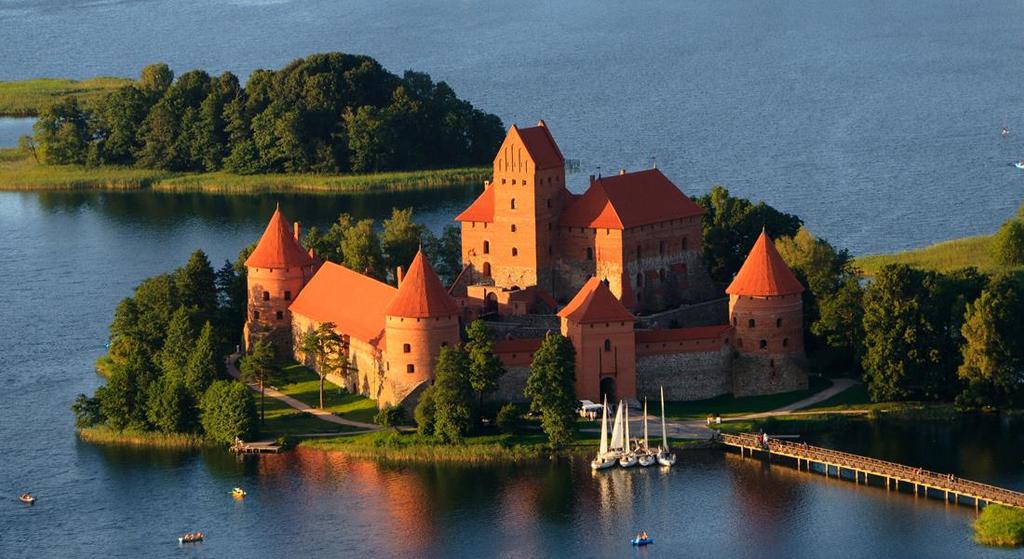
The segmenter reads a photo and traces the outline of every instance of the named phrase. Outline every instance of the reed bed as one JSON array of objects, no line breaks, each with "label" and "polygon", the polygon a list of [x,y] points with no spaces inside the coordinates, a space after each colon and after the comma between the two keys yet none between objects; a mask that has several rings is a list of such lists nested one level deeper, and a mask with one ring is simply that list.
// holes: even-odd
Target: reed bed
[{"label": "reed bed", "polygon": [[218,446],[199,435],[191,434],[171,434],[143,431],[118,431],[102,426],[80,428],[78,434],[81,440],[94,444],[113,445],[122,445],[144,447],[186,449],[193,449],[214,446]]}]

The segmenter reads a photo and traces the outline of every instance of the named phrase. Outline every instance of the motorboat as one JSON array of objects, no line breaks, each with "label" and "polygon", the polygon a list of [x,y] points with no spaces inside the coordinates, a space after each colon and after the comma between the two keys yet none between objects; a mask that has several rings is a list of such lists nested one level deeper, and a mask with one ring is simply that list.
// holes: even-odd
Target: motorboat
[{"label": "motorboat", "polygon": [[237,487],[235,487],[234,489],[233,487],[231,494],[233,497],[241,499],[247,496],[247,494],[245,490],[241,488]]},{"label": "motorboat", "polygon": [[19,496],[19,500],[24,503],[31,505],[36,501],[36,498],[29,493],[26,493]]},{"label": "motorboat", "polygon": [[609,451],[608,430],[607,396],[605,399],[602,413],[601,434],[601,441],[599,450],[595,458],[591,463],[592,470],[602,470],[612,467],[617,464],[618,458],[618,454]]},{"label": "motorboat", "polygon": [[624,403],[620,402],[620,408],[624,408],[623,424],[624,436],[625,441],[623,454],[619,459],[619,465],[624,468],[632,467],[637,465],[638,459],[636,451],[632,448],[630,435],[628,411],[628,407]]},{"label": "motorboat", "polygon": [[662,386],[660,391],[661,403],[662,442],[662,444],[658,449],[657,460],[659,464],[666,467],[670,467],[674,465],[676,460],[675,454],[670,452],[667,440],[667,434],[665,418],[664,393],[663,387]]},{"label": "motorboat", "polygon": [[645,397],[644,406],[644,435],[642,445],[638,446],[637,455],[639,465],[643,467],[647,467],[654,464],[657,460],[656,453],[653,453],[650,449],[648,441],[648,425],[647,402]]},{"label": "motorboat", "polygon": [[204,535],[201,531],[196,533],[188,533],[178,538],[179,544],[193,543],[202,542],[204,539]]}]

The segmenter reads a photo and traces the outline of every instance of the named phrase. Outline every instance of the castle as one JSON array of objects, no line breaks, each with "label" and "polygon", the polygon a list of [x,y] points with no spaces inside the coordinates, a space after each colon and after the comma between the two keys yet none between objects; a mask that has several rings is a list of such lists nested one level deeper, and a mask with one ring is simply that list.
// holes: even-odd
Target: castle
[{"label": "castle", "polygon": [[412,405],[433,379],[433,365],[442,346],[459,344],[467,321],[482,316],[501,336],[494,349],[506,368],[496,398],[520,401],[532,356],[547,331],[561,331],[576,348],[576,393],[583,399],[655,397],[662,385],[669,400],[697,400],[729,393],[744,396],[806,389],[801,296],[804,289],[763,231],[727,290],[728,306],[698,326],[662,328],[650,313],[670,309],[681,315],[719,296],[703,264],[701,222],[704,211],[657,169],[590,178],[589,188],[579,196],[565,187],[565,160],[545,122],[530,128],[511,127],[494,161],[493,176],[477,199],[455,219],[461,224],[463,270],[451,286],[444,286],[422,253],[417,254],[406,270],[396,269],[397,288],[332,262],[323,262],[301,246],[299,224],[291,225],[277,209],[248,261],[248,314],[245,331],[246,345],[257,335],[271,339],[279,353],[310,362],[299,350],[302,335],[329,321],[341,337],[348,367],[336,382],[376,400],[379,405]]}]

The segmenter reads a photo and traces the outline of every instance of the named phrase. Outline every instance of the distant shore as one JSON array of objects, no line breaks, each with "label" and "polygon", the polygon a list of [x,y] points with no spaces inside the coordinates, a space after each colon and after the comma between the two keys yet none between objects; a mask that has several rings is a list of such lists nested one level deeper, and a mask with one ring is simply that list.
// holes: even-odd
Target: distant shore
[{"label": "distant shore", "polygon": [[423,170],[364,174],[321,175],[313,174],[272,174],[238,175],[223,172],[201,173],[179,173],[157,170],[122,167],[95,167],[71,165],[46,165],[37,163],[30,153],[14,148],[0,149],[0,191],[67,191],[88,190],[121,191],[151,190],[162,192],[194,192],[224,194],[249,194],[287,192],[320,193],[357,193],[431,189],[460,185],[481,184],[490,174],[490,167]]},{"label": "distant shore", "polygon": [[114,77],[97,77],[84,80],[46,78],[12,81],[0,81],[0,117],[37,117],[42,108],[66,97],[75,96],[88,105],[96,99],[121,87],[135,82],[131,79]]}]

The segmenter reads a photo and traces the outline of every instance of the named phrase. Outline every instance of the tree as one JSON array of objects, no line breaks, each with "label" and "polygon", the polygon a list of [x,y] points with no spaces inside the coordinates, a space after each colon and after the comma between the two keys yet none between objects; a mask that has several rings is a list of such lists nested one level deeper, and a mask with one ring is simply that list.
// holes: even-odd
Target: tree
[{"label": "tree", "polygon": [[275,363],[274,346],[265,340],[257,340],[251,348],[249,354],[241,358],[240,369],[241,377],[245,382],[258,384],[260,391],[260,424],[265,421],[265,385],[274,381],[278,370]]},{"label": "tree", "polygon": [[1012,219],[1002,225],[992,240],[991,249],[993,260],[1005,266],[1015,266],[1024,265],[1024,220]]},{"label": "tree", "polygon": [[124,367],[115,366],[110,378],[105,385],[98,389],[96,394],[102,416],[106,419],[107,426],[118,431],[129,429],[142,429],[145,424],[145,388],[140,386],[139,382],[140,378]]},{"label": "tree", "polygon": [[345,126],[348,133],[348,150],[350,154],[350,167],[353,172],[373,172],[395,168],[399,159],[396,145],[399,134],[387,111],[373,106],[361,106],[354,110],[350,109],[344,113]]},{"label": "tree", "polygon": [[347,365],[341,336],[336,332],[334,322],[323,322],[319,327],[304,334],[300,347],[303,353],[314,360],[316,372],[319,376],[319,406],[322,410],[325,406],[324,390],[325,380],[328,375],[335,372],[343,372]]},{"label": "tree", "polygon": [[472,391],[468,359],[461,347],[443,346],[440,351],[435,368],[435,379],[431,389],[434,408],[434,417],[433,428],[434,434],[444,442],[451,443],[458,443],[468,434],[472,425],[472,410],[471,405]]},{"label": "tree", "polygon": [[196,250],[190,257],[186,264],[177,270],[174,275],[177,292],[181,306],[198,309],[199,318],[203,320],[213,320],[218,304],[218,296],[216,282],[216,275],[205,253],[201,250]]},{"label": "tree", "polygon": [[215,334],[211,323],[206,321],[195,342],[191,353],[184,368],[182,379],[190,394],[197,398],[217,379],[221,371],[221,362],[218,355]]},{"label": "tree", "polygon": [[430,436],[434,434],[434,425],[436,409],[433,397],[433,387],[429,386],[422,394],[414,410],[414,420],[417,425],[417,433],[423,436]]},{"label": "tree", "polygon": [[344,265],[352,270],[379,278],[383,277],[383,258],[380,241],[374,229],[374,222],[370,219],[360,221],[345,231],[340,246]]},{"label": "tree", "polygon": [[[157,353],[164,344],[171,318],[180,305],[175,283],[171,275],[163,274],[145,280],[136,287],[133,297],[133,309],[127,309],[126,321],[119,325],[118,330],[127,333],[145,343],[153,353]],[[115,325],[118,318],[115,313]],[[115,330],[112,325],[112,335]]]},{"label": "tree", "polygon": [[145,92],[134,86],[129,85],[119,89],[103,98],[97,108],[97,123],[94,125],[102,131],[96,135],[98,158],[97,164],[134,165],[137,151],[142,147],[137,134],[147,113],[149,104]]},{"label": "tree", "polygon": [[520,412],[519,407],[511,403],[505,403],[498,411],[495,422],[499,430],[504,433],[514,433],[518,425]]},{"label": "tree", "polygon": [[995,405],[1013,402],[1024,390],[1024,323],[1021,319],[1024,314],[1024,288],[1018,278],[1004,276],[996,280],[968,307],[962,331],[965,342],[961,348],[963,359],[958,371],[960,378],[967,383],[967,387],[959,399],[960,403],[972,406]]},{"label": "tree", "polygon": [[383,221],[383,229],[380,239],[381,246],[387,258],[387,269],[393,271],[398,266],[408,266],[421,246],[426,229],[413,221],[413,212],[412,208],[401,209],[393,208],[391,217]]},{"label": "tree", "polygon": [[138,83],[139,89],[148,95],[152,100],[158,98],[164,94],[172,84],[174,76],[173,71],[164,63],[159,63],[146,66],[142,69]]},{"label": "tree", "polygon": [[207,437],[214,441],[230,444],[237,439],[247,439],[255,432],[256,414],[255,399],[246,386],[236,381],[220,380],[213,383],[203,395],[200,405],[200,420]]},{"label": "tree", "polygon": [[79,394],[75,399],[71,407],[74,414],[76,427],[80,429],[94,426],[103,422],[104,420],[99,399],[95,397],[89,397],[84,394]]},{"label": "tree", "polygon": [[564,446],[572,441],[575,423],[575,417],[579,404],[575,391],[575,351],[569,338],[556,334],[549,334],[534,355],[524,393],[530,400],[530,407],[532,411],[541,413],[541,427],[547,435],[550,444],[554,447]]},{"label": "tree", "polygon": [[468,355],[471,388],[477,393],[478,407],[482,405],[485,396],[497,390],[500,377],[506,373],[505,368],[494,352],[494,341],[489,330],[484,322],[478,319],[473,321],[467,329],[467,341],[465,345],[465,350]]},{"label": "tree", "polygon": [[149,423],[157,430],[164,433],[181,433],[193,431],[196,422],[195,403],[189,391],[180,379],[167,375],[162,375],[156,382],[152,383],[147,392],[146,416]]},{"label": "tree", "polygon": [[187,308],[180,306],[173,314],[167,327],[164,343],[157,357],[160,369],[166,374],[183,376],[195,345],[196,336],[193,328],[191,314]]},{"label": "tree", "polygon": [[90,114],[80,106],[77,97],[71,96],[59,100],[40,111],[37,121],[33,127],[36,134],[36,139],[45,162],[49,164],[85,164],[90,139]]},{"label": "tree", "polygon": [[864,342],[864,308],[863,304],[864,290],[856,277],[847,278],[836,292],[819,303],[819,318],[812,324],[811,329],[814,334],[823,340],[832,353],[832,361],[839,364],[858,366],[862,358]]},{"label": "tree", "polygon": [[459,227],[454,225],[446,225],[440,236],[436,237],[425,230],[423,239],[424,250],[430,261],[435,271],[445,284],[451,284],[462,270],[461,237],[461,231]]},{"label": "tree", "polygon": [[404,412],[402,406],[387,406],[378,411],[374,418],[374,423],[386,428],[396,427],[401,424],[404,416]]}]

